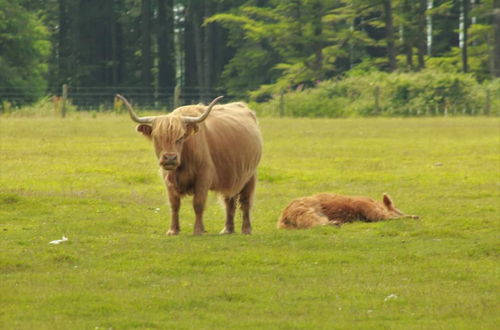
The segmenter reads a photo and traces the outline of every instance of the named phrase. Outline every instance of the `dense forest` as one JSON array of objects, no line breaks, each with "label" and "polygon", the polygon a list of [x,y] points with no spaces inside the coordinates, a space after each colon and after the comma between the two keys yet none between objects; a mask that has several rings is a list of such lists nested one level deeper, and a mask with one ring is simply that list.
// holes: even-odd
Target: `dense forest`
[{"label": "dense forest", "polygon": [[0,0],[0,102],[18,105],[35,101],[46,95],[59,95],[63,84],[67,84],[75,104],[82,106],[112,101],[112,95],[117,92],[127,95],[137,104],[171,106],[174,92],[180,93],[183,104],[204,101],[221,94],[240,99],[267,100],[281,92],[311,89],[324,81],[338,81],[350,76],[378,72],[417,73],[427,69],[453,74],[466,73],[480,83],[500,77],[500,0],[208,0]]}]

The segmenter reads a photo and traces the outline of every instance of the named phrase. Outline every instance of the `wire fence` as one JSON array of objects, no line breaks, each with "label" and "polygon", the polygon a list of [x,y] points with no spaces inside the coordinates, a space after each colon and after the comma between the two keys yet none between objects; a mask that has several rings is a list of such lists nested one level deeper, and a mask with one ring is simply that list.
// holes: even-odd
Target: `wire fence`
[{"label": "wire fence", "polygon": [[[26,105],[35,105],[28,108],[41,110],[51,108],[64,117],[67,111],[77,110],[82,111],[90,110],[107,111],[124,111],[119,103],[115,103],[115,94],[121,94],[136,108],[168,112],[182,105],[203,103],[207,104],[216,97],[224,95],[223,103],[235,101],[248,101],[248,95],[227,95],[223,90],[215,90],[209,91],[199,87],[173,87],[162,90],[144,87],[122,86],[111,86],[101,87],[64,85],[62,86],[53,86],[45,92],[46,97],[40,103],[40,91],[35,88],[0,88],[0,114],[9,113]],[[499,103],[498,92],[485,88],[483,93],[478,93],[468,102],[453,103],[444,96],[443,101],[431,99],[415,107],[402,104],[395,106],[388,101],[384,103],[380,87],[376,87],[373,93],[356,105],[352,105],[357,101],[352,99],[351,109],[347,110],[342,106],[346,103],[339,102],[334,98],[324,106],[316,106],[316,102],[311,102],[309,96],[290,98],[283,90],[270,101],[254,109],[259,113],[278,116],[307,117],[338,117],[354,115],[365,116],[383,115],[388,116],[430,116],[481,115],[499,115]]]},{"label": "wire fence", "polygon": [[[209,91],[199,87],[174,87],[166,88],[162,91],[154,88],[126,86],[109,86],[103,87],[81,86],[75,86],[67,85],[67,95],[64,95],[64,86],[50,86],[45,94],[48,97],[66,97],[68,103],[80,110],[100,110],[112,109],[114,105],[114,98],[116,94],[121,94],[131,102],[136,107],[158,110],[172,109],[178,106],[189,104],[206,103],[221,95],[225,96],[224,102],[228,102],[236,100],[245,100],[247,95],[226,95],[225,91],[219,90],[213,90]],[[8,102],[15,107],[36,102],[37,100],[36,94],[40,94],[35,89],[25,88],[21,89],[17,88],[0,88],[0,100]]]}]

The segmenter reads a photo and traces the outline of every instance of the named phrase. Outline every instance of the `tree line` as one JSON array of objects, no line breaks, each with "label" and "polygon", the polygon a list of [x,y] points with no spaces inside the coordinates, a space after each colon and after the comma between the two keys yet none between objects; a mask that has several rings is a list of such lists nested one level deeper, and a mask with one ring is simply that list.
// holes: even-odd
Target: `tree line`
[{"label": "tree line", "polygon": [[206,101],[217,93],[240,98],[251,96],[258,100],[283,90],[311,87],[324,80],[340,79],[350,72],[393,71],[419,71],[427,67],[449,72],[470,72],[480,81],[500,77],[500,0],[42,0],[0,0],[0,101],[11,101],[20,95],[22,100],[32,101],[46,94],[59,94],[61,84],[68,84],[74,92],[80,89],[92,97],[120,92],[134,94],[137,101],[167,103],[177,86],[186,102]]}]

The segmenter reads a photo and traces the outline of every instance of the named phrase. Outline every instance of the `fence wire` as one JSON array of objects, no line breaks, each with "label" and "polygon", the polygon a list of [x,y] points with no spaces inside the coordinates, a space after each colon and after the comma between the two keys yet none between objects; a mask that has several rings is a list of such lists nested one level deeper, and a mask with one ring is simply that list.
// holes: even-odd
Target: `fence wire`
[{"label": "fence wire", "polygon": [[[144,108],[157,110],[172,109],[176,106],[189,104],[206,103],[221,95],[224,95],[224,102],[229,102],[237,100],[246,100],[246,95],[234,95],[228,96],[225,91],[217,90],[208,91],[199,87],[180,88],[177,101],[174,87],[166,88],[162,92],[154,88],[126,86],[109,86],[105,87],[79,86],[74,86],[68,85],[68,103],[74,106],[79,110],[113,109],[114,103],[114,98],[116,94],[120,94],[127,98],[134,106]],[[35,103],[38,99],[34,96],[37,94],[36,89],[25,88],[21,89],[17,88],[0,88],[0,100],[3,102],[8,102],[13,106],[20,106]],[[63,87],[51,86],[46,93],[46,97],[61,97]]]}]

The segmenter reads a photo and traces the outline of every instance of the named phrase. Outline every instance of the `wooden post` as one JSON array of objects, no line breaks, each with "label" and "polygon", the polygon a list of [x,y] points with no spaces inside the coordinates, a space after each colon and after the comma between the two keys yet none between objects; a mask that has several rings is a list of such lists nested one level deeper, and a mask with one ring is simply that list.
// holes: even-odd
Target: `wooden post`
[{"label": "wooden post", "polygon": [[491,93],[489,89],[486,89],[486,97],[484,111],[484,115],[488,116],[489,114],[490,116],[491,104]]},{"label": "wooden post", "polygon": [[63,84],[62,89],[62,100],[61,115],[63,119],[66,115],[67,108],[66,110],[67,103],[68,91],[68,86],[67,84]]},{"label": "wooden post", "polygon": [[180,101],[181,89],[180,85],[176,85],[174,91],[174,98],[173,103],[174,109],[175,109],[180,106]]},{"label": "wooden post", "polygon": [[284,101],[284,91],[282,90],[280,91],[279,102],[279,115],[280,117],[284,117],[285,108]]}]

